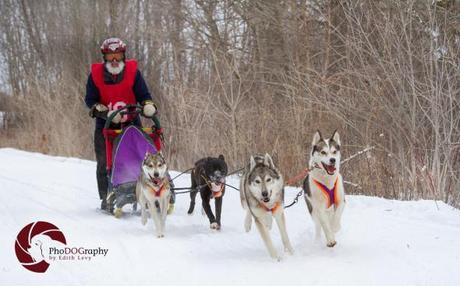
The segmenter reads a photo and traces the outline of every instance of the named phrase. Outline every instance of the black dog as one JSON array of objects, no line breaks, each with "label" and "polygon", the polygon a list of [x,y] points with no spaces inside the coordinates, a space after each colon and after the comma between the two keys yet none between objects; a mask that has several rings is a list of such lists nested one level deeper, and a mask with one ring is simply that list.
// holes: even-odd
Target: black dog
[{"label": "black dog", "polygon": [[[203,208],[209,219],[211,229],[220,229],[221,225],[221,219],[222,201],[225,190],[225,178],[227,174],[227,165],[222,154],[217,158],[209,157],[201,159],[195,163],[195,166],[191,174],[191,185],[192,191],[190,195],[191,200],[188,214],[192,214],[195,206],[195,199],[198,191],[200,192]],[[211,210],[210,201],[213,197],[215,200],[215,205],[216,217]]]}]

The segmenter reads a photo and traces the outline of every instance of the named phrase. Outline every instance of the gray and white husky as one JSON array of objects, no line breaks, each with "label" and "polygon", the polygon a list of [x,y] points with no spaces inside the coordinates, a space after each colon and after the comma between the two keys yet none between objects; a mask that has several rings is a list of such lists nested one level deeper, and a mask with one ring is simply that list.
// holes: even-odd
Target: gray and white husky
[{"label": "gray and white husky", "polygon": [[309,165],[311,171],[303,183],[304,197],[308,208],[316,227],[316,239],[320,238],[322,229],[325,235],[328,247],[334,247],[336,244],[335,235],[340,229],[341,216],[345,205],[345,195],[342,176],[339,172],[341,159],[340,150],[341,145],[339,133],[335,130],[330,139],[324,139],[318,130],[314,135],[312,143],[312,150]]},{"label": "gray and white husky", "polygon": [[141,209],[141,220],[143,225],[147,224],[147,220],[150,212],[150,217],[154,220],[156,233],[159,238],[164,237],[165,225],[170,199],[171,193],[169,181],[167,174],[167,165],[163,157],[160,153],[154,154],[147,152],[141,166],[141,173],[136,185],[136,197]]},{"label": "gray and white husky", "polygon": [[272,219],[275,218],[280,232],[285,251],[291,254],[293,253],[293,249],[290,243],[287,233],[284,212],[284,184],[283,177],[275,166],[271,157],[268,153],[263,156],[251,156],[249,166],[247,166],[240,183],[240,197],[243,208],[247,211],[244,225],[246,232],[250,231],[253,218],[263,240],[271,257],[278,260],[281,259],[273,245],[269,232],[272,226]]}]

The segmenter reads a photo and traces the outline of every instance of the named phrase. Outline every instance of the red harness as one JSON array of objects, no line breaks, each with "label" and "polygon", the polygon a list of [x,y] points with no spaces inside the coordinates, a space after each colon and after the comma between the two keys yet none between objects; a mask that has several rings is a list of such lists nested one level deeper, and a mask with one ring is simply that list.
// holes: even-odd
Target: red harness
[{"label": "red harness", "polygon": [[328,209],[331,205],[335,205],[336,208],[339,204],[339,197],[337,191],[336,192],[337,186],[338,178],[337,178],[332,189],[330,189],[323,184],[313,179],[313,181],[322,192],[323,194],[326,198],[328,203],[327,202],[327,207]]},{"label": "red harness", "polygon": [[156,197],[161,197],[161,196],[164,192],[166,189],[164,182],[157,191],[153,188],[149,188],[150,192]]}]

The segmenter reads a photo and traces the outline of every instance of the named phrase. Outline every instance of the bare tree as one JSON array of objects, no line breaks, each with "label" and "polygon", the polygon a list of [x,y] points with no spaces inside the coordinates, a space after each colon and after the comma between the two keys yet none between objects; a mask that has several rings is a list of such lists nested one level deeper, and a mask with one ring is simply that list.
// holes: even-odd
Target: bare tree
[{"label": "bare tree", "polygon": [[165,151],[174,169],[189,168],[197,158],[224,153],[233,169],[245,164],[249,154],[260,152],[273,152],[287,178],[304,168],[308,158],[310,137],[315,129],[331,131],[338,127],[345,143],[344,153],[352,153],[368,145],[376,146],[375,150],[344,170],[346,178],[360,185],[362,189],[352,188],[347,191],[403,199],[434,198],[459,206],[460,202],[460,69],[459,1],[416,1],[329,0],[245,1],[215,0],[52,1],[0,0],[2,15],[0,22],[0,52],[6,72],[0,99],[15,118],[6,131],[1,129],[0,146],[11,146],[53,154],[92,158],[91,132],[92,124],[83,101],[90,63],[101,60],[99,47],[103,39],[110,36],[120,36],[128,42],[128,57],[137,58],[155,101],[160,105],[160,116],[166,131]]}]

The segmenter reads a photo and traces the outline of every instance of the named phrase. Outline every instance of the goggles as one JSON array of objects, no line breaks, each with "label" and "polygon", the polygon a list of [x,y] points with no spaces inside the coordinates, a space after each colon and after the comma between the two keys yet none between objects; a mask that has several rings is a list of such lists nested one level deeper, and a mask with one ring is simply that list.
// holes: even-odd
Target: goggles
[{"label": "goggles", "polygon": [[118,62],[121,62],[124,58],[124,54],[122,53],[109,53],[104,55],[104,59],[109,62],[111,62],[115,60]]}]

